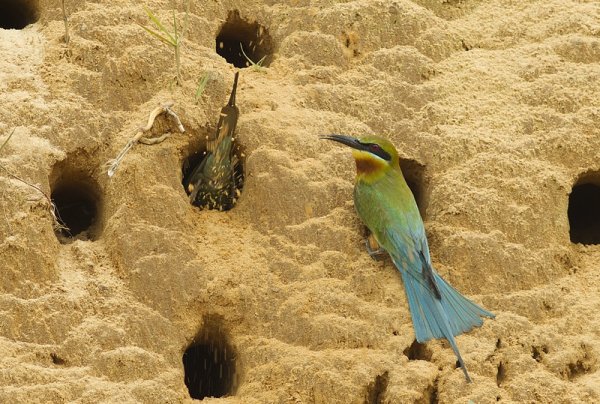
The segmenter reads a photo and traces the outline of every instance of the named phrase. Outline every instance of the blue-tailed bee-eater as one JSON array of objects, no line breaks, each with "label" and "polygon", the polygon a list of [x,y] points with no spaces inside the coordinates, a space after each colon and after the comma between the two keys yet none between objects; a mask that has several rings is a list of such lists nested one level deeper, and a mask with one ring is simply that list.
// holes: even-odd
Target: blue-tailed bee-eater
[{"label": "blue-tailed bee-eater", "polygon": [[235,132],[239,115],[239,110],[235,103],[239,72],[235,72],[233,86],[228,103],[222,108],[220,114],[215,135],[208,139],[206,147],[206,155],[184,180],[183,185],[189,193],[189,198],[191,203],[201,208],[224,210],[230,210],[236,202],[241,184],[241,178],[236,171],[238,160],[233,148]]},{"label": "blue-tailed bee-eater", "polygon": [[392,143],[385,139],[373,136],[355,138],[343,135],[328,135],[321,138],[335,141],[351,147],[356,164],[357,173],[354,191],[354,204],[359,216],[369,229],[379,245],[388,253],[402,277],[413,323],[416,339],[420,343],[436,338],[444,338],[449,342],[461,366],[467,381],[472,382],[470,378],[454,337],[484,324],[481,317],[495,318],[493,314],[463,296],[439,275],[432,266],[424,225],[414,197],[405,180],[400,168],[398,153]]}]

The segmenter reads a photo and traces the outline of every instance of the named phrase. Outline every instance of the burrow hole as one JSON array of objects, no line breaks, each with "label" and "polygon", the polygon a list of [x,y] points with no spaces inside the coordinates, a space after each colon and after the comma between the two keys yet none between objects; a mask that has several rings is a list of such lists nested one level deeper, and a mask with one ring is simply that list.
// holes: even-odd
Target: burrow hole
[{"label": "burrow hole", "polygon": [[504,362],[500,361],[497,368],[496,383],[498,387],[501,387],[506,378],[506,366]]},{"label": "burrow hole", "polygon": [[262,66],[268,66],[271,62],[273,50],[273,43],[267,29],[255,21],[251,22],[240,17],[239,11],[235,10],[229,12],[228,18],[221,28],[216,38],[216,52],[228,62],[238,68],[244,68],[252,65],[251,61]]},{"label": "burrow hole", "polygon": [[51,359],[53,363],[53,364],[57,365],[61,365],[61,366],[66,364],[66,360],[61,357],[57,354],[53,352],[51,353],[50,354]]},{"label": "burrow hole", "polygon": [[19,30],[25,28],[27,25],[35,23],[39,18],[39,0],[0,0],[0,28],[5,29],[17,29]]},{"label": "burrow hole", "polygon": [[207,317],[201,330],[183,354],[184,380],[192,399],[202,399],[208,397],[223,397],[233,395],[237,385],[236,362],[236,355],[227,335],[222,326],[222,322],[217,317]]},{"label": "burrow hole", "polygon": [[409,187],[413,194],[421,215],[423,219],[425,219],[429,196],[427,192],[428,180],[426,176],[424,165],[412,159],[400,159],[400,164],[401,170]]},{"label": "burrow hole", "polygon": [[55,230],[56,236],[61,243],[66,244],[76,239],[81,240],[95,240],[99,234],[98,218],[100,209],[100,189],[96,181],[86,172],[71,168],[64,162],[57,165],[53,171],[51,182],[51,199],[55,206],[57,218],[62,227]]},{"label": "burrow hole", "polygon": [[387,388],[389,380],[389,372],[385,370],[385,372],[375,377],[374,381],[368,384],[367,387],[365,400],[365,404],[380,404],[385,402],[385,395]]},{"label": "burrow hole", "polygon": [[532,346],[531,350],[532,352],[532,358],[536,360],[538,362],[542,362],[544,355],[549,353],[549,349],[546,345],[542,345],[541,347],[536,346]]},{"label": "burrow hole", "polygon": [[573,187],[569,197],[568,214],[570,229],[570,238],[571,242],[589,245],[594,244],[600,244],[600,172],[594,172],[582,175]]},{"label": "burrow hole", "polygon": [[207,133],[195,137],[199,140],[192,142],[188,148],[186,155],[182,163],[182,185],[192,204],[201,209],[210,209],[223,211],[227,211],[233,208],[241,195],[244,183],[244,167],[245,155],[242,146],[235,139],[233,148],[234,162],[231,172],[226,175],[231,176],[231,186],[226,189],[215,190],[210,187],[211,192],[198,192],[193,200],[191,194],[195,187],[201,186],[207,182],[198,182],[200,178],[205,178],[200,173],[204,168],[203,161],[208,157],[206,143],[209,135]]},{"label": "burrow hole", "polygon": [[432,357],[432,351],[425,345],[427,344],[420,343],[415,339],[412,344],[403,351],[404,355],[410,360],[416,360],[431,361]]}]

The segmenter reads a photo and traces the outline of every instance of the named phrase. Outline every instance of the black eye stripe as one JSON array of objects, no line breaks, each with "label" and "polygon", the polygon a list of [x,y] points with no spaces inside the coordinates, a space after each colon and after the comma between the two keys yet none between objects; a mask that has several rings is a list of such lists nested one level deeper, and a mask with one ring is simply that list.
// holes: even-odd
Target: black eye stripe
[{"label": "black eye stripe", "polygon": [[384,150],[380,145],[373,143],[365,143],[364,145],[368,147],[369,151],[370,152],[375,155],[387,161],[391,161],[391,155]]}]

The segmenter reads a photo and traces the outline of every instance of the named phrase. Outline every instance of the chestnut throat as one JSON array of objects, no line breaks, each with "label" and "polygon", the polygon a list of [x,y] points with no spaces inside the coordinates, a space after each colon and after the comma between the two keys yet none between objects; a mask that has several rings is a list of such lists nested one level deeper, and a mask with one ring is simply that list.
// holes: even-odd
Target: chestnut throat
[{"label": "chestnut throat", "polygon": [[382,170],[384,163],[368,157],[364,158],[359,157],[355,159],[357,173],[363,175],[370,175]]}]

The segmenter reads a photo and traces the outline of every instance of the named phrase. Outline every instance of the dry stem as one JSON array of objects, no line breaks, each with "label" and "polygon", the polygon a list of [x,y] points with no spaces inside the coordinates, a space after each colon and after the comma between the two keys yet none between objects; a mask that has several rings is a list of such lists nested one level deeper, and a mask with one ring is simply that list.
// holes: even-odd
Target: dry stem
[{"label": "dry stem", "polygon": [[62,0],[62,7],[63,17],[65,28],[65,41],[66,45],[69,45],[70,38],[69,33],[68,24],[68,20],[66,11],[65,6],[65,0]]}]

